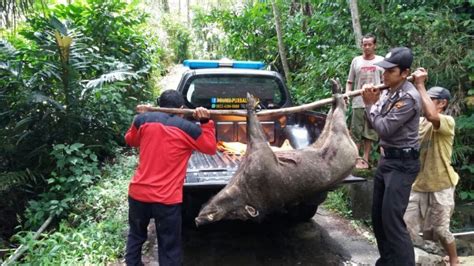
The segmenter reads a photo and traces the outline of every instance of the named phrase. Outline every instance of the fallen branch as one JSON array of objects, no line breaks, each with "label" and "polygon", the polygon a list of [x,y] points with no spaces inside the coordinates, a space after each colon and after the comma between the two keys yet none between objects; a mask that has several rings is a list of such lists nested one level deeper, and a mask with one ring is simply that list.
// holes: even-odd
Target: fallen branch
[{"label": "fallen branch", "polygon": [[[28,245],[23,245],[23,244],[19,246],[19,247],[6,261],[1,264],[1,266],[5,266],[10,265],[16,261],[29,247]],[[32,240],[36,240],[40,235],[47,227],[51,222],[53,218],[53,215],[50,215],[48,218],[34,235],[32,239]]]}]

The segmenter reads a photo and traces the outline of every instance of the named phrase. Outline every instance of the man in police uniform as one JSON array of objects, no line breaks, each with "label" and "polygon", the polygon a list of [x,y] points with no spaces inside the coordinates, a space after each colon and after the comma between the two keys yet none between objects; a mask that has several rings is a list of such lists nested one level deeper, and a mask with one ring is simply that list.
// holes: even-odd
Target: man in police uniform
[{"label": "man in police uniform", "polygon": [[364,85],[363,99],[366,106],[366,113],[372,126],[380,137],[381,154],[374,180],[374,189],[372,211],[372,222],[380,256],[375,265],[415,265],[413,246],[403,218],[408,203],[411,187],[420,169],[419,154],[419,137],[418,132],[421,107],[421,98],[413,84],[407,81],[413,59],[411,49],[404,47],[393,48],[385,57],[384,60],[375,64],[385,69],[383,76],[384,85],[389,86],[389,92],[384,96],[380,98],[380,91],[371,84]]}]

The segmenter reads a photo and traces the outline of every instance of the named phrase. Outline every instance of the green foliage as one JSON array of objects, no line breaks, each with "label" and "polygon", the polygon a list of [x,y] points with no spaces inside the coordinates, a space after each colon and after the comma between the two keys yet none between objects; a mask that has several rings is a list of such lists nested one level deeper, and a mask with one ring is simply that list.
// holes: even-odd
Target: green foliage
[{"label": "green foliage", "polygon": [[273,62],[277,59],[278,52],[276,34],[273,28],[273,24],[271,19],[273,16],[271,8],[269,5],[262,3],[257,3],[250,8],[239,11],[223,11],[222,18],[219,22],[224,31],[228,33],[228,37],[225,44],[225,53],[235,59],[264,60],[267,62]]},{"label": "green foliage", "polygon": [[271,7],[265,3],[258,2],[248,8],[241,10],[232,10],[212,9],[208,15],[198,10],[196,17],[193,20],[193,27],[195,28],[197,43],[196,50],[198,55],[203,54],[199,51],[207,51],[209,57],[219,59],[222,57],[227,57],[240,60],[264,60],[267,62],[275,62],[278,52],[276,36],[273,28]]},{"label": "green foliage", "polygon": [[[340,44],[352,42],[350,23],[350,15],[347,9],[341,8],[347,4],[343,1],[331,2],[322,1],[313,6],[314,13],[309,15],[291,9],[291,3],[287,1],[279,1],[278,6],[282,15],[282,24],[285,44],[287,48],[289,65],[293,75],[292,91],[294,99],[297,104],[306,103],[330,95],[329,84],[329,79],[334,77],[343,76],[344,81],[351,61],[356,52],[353,48],[347,45]],[[272,9],[269,2],[259,2],[240,10],[225,10],[215,9],[208,15],[199,13],[192,22],[197,32],[203,32],[197,35],[197,43],[202,43],[201,49],[221,57],[228,57],[240,60],[262,60],[270,64],[273,69],[282,72],[278,49]],[[214,37],[213,32],[218,32],[219,39]],[[220,32],[225,32],[225,36]]]},{"label": "green foliage", "polygon": [[[123,144],[123,134],[130,124],[136,104],[154,97],[157,93],[149,81],[153,73],[161,73],[165,67],[160,64],[165,52],[158,44],[158,39],[146,28],[147,16],[136,9],[134,4],[118,0],[85,0],[67,4],[41,5],[26,16],[27,21],[20,24],[11,31],[2,29],[0,44],[0,195],[15,195],[6,198],[2,206],[10,208],[19,197],[22,203],[16,205],[17,214],[10,212],[1,218],[9,220],[0,231],[1,237],[12,232],[16,217],[28,227],[35,228],[51,214],[55,214],[57,219],[64,216],[81,196],[85,188],[94,183],[98,176],[97,170],[98,162],[112,155],[117,145]],[[22,214],[24,202],[30,200],[25,219]]]},{"label": "green foliage", "polygon": [[196,9],[194,18],[192,22],[193,34],[192,38],[195,40],[191,48],[191,52],[193,53],[193,58],[206,59],[219,59],[223,58],[227,56],[224,50],[223,44],[227,42],[227,36],[220,25],[216,22],[213,14],[218,12],[213,9],[209,15],[200,9]]},{"label": "green foliage", "polygon": [[[470,189],[472,190],[461,190],[459,193],[459,197],[461,200],[472,201],[474,200],[474,190]],[[468,171],[472,171],[473,170],[471,166],[471,169]]]},{"label": "green foliage", "polygon": [[[301,72],[298,72],[295,76],[292,92],[297,104],[307,103],[318,99],[322,99],[330,97],[332,93],[330,89],[331,87],[330,79],[336,77],[345,77],[348,72],[347,62],[351,62],[352,58],[356,55],[353,50],[345,46],[330,47],[328,46],[319,48],[320,55],[316,56],[311,55],[306,65],[302,67]],[[346,78],[339,78],[339,81],[344,88]]]},{"label": "green foliage", "polygon": [[97,157],[90,149],[84,149],[84,144],[79,143],[75,143],[71,145],[65,145],[61,144],[53,146],[52,155],[56,162],[56,169],[51,173],[51,177],[47,179],[48,189],[39,195],[39,199],[30,201],[28,209],[26,211],[26,226],[33,228],[38,227],[50,215],[57,217],[63,217],[72,206],[83,191],[93,183],[99,176],[99,171]]},{"label": "green foliage", "polygon": [[[472,7],[465,3],[448,1],[436,2],[425,2],[421,5],[415,1],[393,1],[387,2],[359,1],[360,19],[364,33],[373,32],[378,36],[379,53],[385,54],[388,48],[402,45],[412,47],[415,53],[415,66],[424,66],[430,70],[430,83],[441,85],[454,89],[465,88],[469,71],[465,71],[466,67],[472,63],[472,51],[467,44],[470,40],[466,33],[473,31],[473,23],[468,14]],[[294,76],[292,87],[296,103],[304,103],[329,96],[328,79],[338,77],[344,82],[346,78],[351,60],[355,55],[360,54],[359,48],[355,47],[349,7],[346,1],[313,1],[309,3],[313,12],[307,12],[294,8],[294,3],[289,1],[277,1],[282,17],[284,40],[287,49],[290,68]],[[227,10],[213,9],[208,16],[199,12],[192,23],[196,29],[198,42],[204,43],[202,49],[214,48],[217,54],[237,59],[251,59],[264,60],[277,70],[282,70],[279,60],[273,16],[270,1],[260,1],[241,10]],[[209,38],[213,31],[222,32],[226,35],[219,34],[221,42],[217,43],[216,38]]]},{"label": "green foliage", "polygon": [[0,183],[0,192],[9,191],[7,190],[11,189],[18,184],[24,184],[29,182],[36,183],[37,183],[37,181],[42,179],[42,177],[38,177],[28,169],[27,170],[21,171],[13,171],[0,173],[0,180],[2,180]]},{"label": "green foliage", "polygon": [[342,187],[330,192],[329,192],[327,197],[323,204],[326,209],[336,212],[345,217],[350,218],[352,214],[352,210],[350,209],[350,205],[349,198],[347,195],[347,191]]},{"label": "green foliage", "polygon": [[179,63],[186,59],[190,58],[190,53],[189,49],[191,41],[190,33],[189,30],[180,23],[165,15],[162,20],[162,24],[168,36],[168,45],[171,49],[173,53],[172,57],[174,62]]},{"label": "green foliage", "polygon": [[[396,46],[406,46],[412,48],[415,56],[413,65],[414,67],[422,66],[428,69],[430,74],[429,86],[444,86],[453,92],[466,91],[470,88],[468,74],[473,62],[472,48],[469,44],[469,32],[473,33],[474,27],[473,21],[469,14],[472,9],[472,5],[450,1],[427,1],[420,5],[416,2],[398,1],[391,1],[387,3],[368,1],[359,1],[361,15],[369,11],[372,16],[361,16],[361,23],[369,31],[373,32],[379,37],[378,42],[384,50]],[[451,108],[460,108],[453,104]],[[458,115],[459,111],[453,113]]]},{"label": "green foliage", "polygon": [[28,252],[23,260],[32,265],[74,265],[81,264],[89,265],[104,264],[119,258],[124,248],[124,239],[123,235],[124,227],[124,221],[114,221],[100,222],[94,223],[77,228],[72,228],[62,224],[59,227],[58,231],[41,241],[36,241],[32,240],[33,232],[29,232],[24,235],[17,235],[18,240],[21,240],[22,244],[30,246],[32,252]]},{"label": "green foliage", "polygon": [[[35,241],[30,240],[33,232],[21,232],[15,235],[15,240],[30,247],[23,258],[23,262],[34,265],[61,265],[80,264],[93,265],[109,263],[116,260],[122,256],[125,245],[127,226],[127,209],[126,198],[129,178],[133,173],[137,160],[137,156],[119,156],[115,162],[105,166],[101,180],[94,185],[85,190],[81,199],[75,202],[66,218],[61,222],[56,231],[45,234],[39,239]],[[69,151],[75,155],[79,151],[71,147],[56,150],[64,161],[70,161],[70,157],[65,155]],[[71,163],[65,163],[64,170],[69,171],[67,166]]]},{"label": "green foliage", "polygon": [[474,141],[474,113],[469,116],[465,115],[456,118],[456,132],[453,153],[453,163],[460,177],[459,183],[457,187],[458,195],[461,200],[470,201],[474,201],[474,148],[472,144]]},{"label": "green foliage", "polygon": [[[160,66],[156,64],[161,53],[155,38],[147,35],[143,25],[147,17],[122,1],[116,0],[105,1],[89,0],[66,5],[58,5],[50,9],[46,7],[29,15],[27,22],[18,27],[19,34],[6,34],[7,38],[0,41],[0,172],[2,177],[9,176],[0,180],[0,187],[7,187],[20,183],[27,183],[47,175],[56,167],[51,159],[52,146],[56,144],[83,143],[102,158],[111,154],[118,144],[123,144],[123,133],[129,125],[136,104],[151,97],[154,93],[148,82],[153,69]],[[38,183],[34,190],[42,192],[44,184]]]},{"label": "green foliage", "polygon": [[[324,202],[323,201],[323,206],[327,209],[340,215],[351,220],[352,225],[359,230],[371,230],[372,224],[371,219],[355,219],[353,216],[351,198],[349,195],[349,186],[342,186],[330,192],[329,191],[328,196]],[[369,241],[373,242],[375,240],[370,238]]]}]

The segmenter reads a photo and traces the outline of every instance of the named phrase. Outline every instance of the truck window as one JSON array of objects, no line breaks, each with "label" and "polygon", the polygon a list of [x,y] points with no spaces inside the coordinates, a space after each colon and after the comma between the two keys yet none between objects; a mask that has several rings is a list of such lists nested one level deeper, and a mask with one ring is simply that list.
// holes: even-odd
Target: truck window
[{"label": "truck window", "polygon": [[187,101],[194,107],[202,106],[211,109],[245,109],[247,91],[260,99],[261,107],[267,109],[280,108],[286,101],[282,86],[276,80],[271,77],[254,76],[241,76],[231,75],[233,76],[208,77],[204,76],[194,78],[189,84],[188,88],[184,90]]}]

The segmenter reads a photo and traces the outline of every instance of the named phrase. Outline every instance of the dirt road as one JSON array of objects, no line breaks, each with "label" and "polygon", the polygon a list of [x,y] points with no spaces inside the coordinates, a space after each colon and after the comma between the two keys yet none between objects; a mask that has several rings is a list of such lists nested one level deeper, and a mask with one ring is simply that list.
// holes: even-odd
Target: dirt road
[{"label": "dirt road", "polygon": [[[183,228],[184,265],[208,266],[217,265],[263,265],[345,265],[373,265],[378,255],[376,248],[365,235],[370,236],[369,232],[356,231],[349,221],[320,208],[318,212],[310,222],[292,225],[282,221],[275,221],[263,224],[258,224],[239,222],[230,222],[211,225],[197,229],[188,226]],[[150,226],[150,239],[144,260],[145,265],[158,265],[156,251],[156,238],[153,231],[154,226]]]},{"label": "dirt road", "polygon": [[176,90],[183,72],[187,69],[180,64],[176,65],[175,65],[169,69],[168,70],[168,74],[161,79],[159,83],[160,86],[162,91],[170,89]]}]

